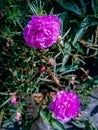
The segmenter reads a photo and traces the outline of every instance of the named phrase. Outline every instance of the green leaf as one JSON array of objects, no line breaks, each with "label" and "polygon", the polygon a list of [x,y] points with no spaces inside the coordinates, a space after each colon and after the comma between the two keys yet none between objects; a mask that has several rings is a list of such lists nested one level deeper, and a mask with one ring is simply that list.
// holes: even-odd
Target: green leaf
[{"label": "green leaf", "polygon": [[64,67],[64,66],[67,62],[69,58],[69,55],[67,53],[63,58],[62,67]]},{"label": "green leaf", "polygon": [[91,1],[92,7],[92,8],[95,14],[98,14],[98,0],[93,0]]},{"label": "green leaf", "polygon": [[91,78],[85,81],[85,82],[90,84],[93,85],[98,85],[98,77],[96,78]]},{"label": "green leaf", "polygon": [[60,17],[63,22],[64,22],[68,15],[68,12],[67,11],[63,11],[65,12],[61,13]]},{"label": "green leaf", "polygon": [[15,114],[14,114],[9,118],[5,118],[5,120],[2,126],[3,128],[7,128],[7,127],[12,125],[14,121],[14,118]]},{"label": "green leaf", "polygon": [[88,16],[85,18],[84,19],[80,25],[80,26],[76,34],[72,44],[73,44],[74,47],[77,48],[76,43],[77,41],[83,37],[86,32],[88,28],[88,27],[93,26],[98,24],[97,19],[96,18],[91,16]]},{"label": "green leaf", "polygon": [[76,34],[72,44],[73,44],[74,47],[77,48],[76,43],[77,41],[83,37],[86,32],[86,31],[88,28],[88,21],[87,17],[86,17],[81,24]]},{"label": "green leaf", "polygon": [[53,118],[51,113],[48,113],[42,110],[40,110],[40,114],[43,119],[49,122],[52,127],[57,130],[65,130],[64,126],[58,121],[57,120]]},{"label": "green leaf", "polygon": [[86,32],[87,28],[80,28],[76,34],[72,44],[73,44],[74,47],[77,48],[76,42],[83,37]]},{"label": "green leaf", "polygon": [[35,5],[30,3],[29,1],[28,4],[28,5],[33,14],[38,15],[38,13],[37,13]]},{"label": "green leaf", "polygon": [[78,69],[78,65],[73,65],[75,66],[71,65],[66,65],[65,67],[61,67],[57,69],[57,72],[61,72],[62,74],[66,74],[70,72],[76,71]]},{"label": "green leaf", "polygon": [[63,5],[63,0],[57,0],[57,2],[61,5]]},{"label": "green leaf", "polygon": [[72,12],[76,14],[81,16],[82,14],[81,9],[79,9],[79,8],[73,1],[71,2],[67,2],[63,0],[57,0],[57,1],[63,8]]},{"label": "green leaf", "polygon": [[98,130],[94,124],[92,123],[91,122],[90,129],[91,130]]},{"label": "green leaf", "polygon": [[33,116],[32,119],[29,120],[29,121],[23,129],[26,130],[30,130],[31,127],[34,121],[34,120]]},{"label": "green leaf", "polygon": [[65,50],[69,51],[70,53],[71,51],[71,47],[70,43],[66,42],[65,41],[64,46]]},{"label": "green leaf", "polygon": [[83,11],[84,16],[86,13],[86,9],[87,11],[86,6],[86,5],[84,1],[85,0],[79,0]]},{"label": "green leaf", "polygon": [[82,129],[86,127],[85,124],[78,121],[71,121],[73,125],[74,125],[79,128],[83,128]]},{"label": "green leaf", "polygon": [[57,130],[66,130],[63,125],[63,124],[58,121],[55,119],[53,119],[50,123],[53,128]]},{"label": "green leaf", "polygon": [[47,121],[49,121],[51,117],[51,114],[49,113],[44,112],[46,111],[40,110],[40,114],[43,119]]},{"label": "green leaf", "polygon": [[10,100],[10,98],[7,99],[7,100],[3,102],[4,103],[0,105],[0,108],[4,107]]}]

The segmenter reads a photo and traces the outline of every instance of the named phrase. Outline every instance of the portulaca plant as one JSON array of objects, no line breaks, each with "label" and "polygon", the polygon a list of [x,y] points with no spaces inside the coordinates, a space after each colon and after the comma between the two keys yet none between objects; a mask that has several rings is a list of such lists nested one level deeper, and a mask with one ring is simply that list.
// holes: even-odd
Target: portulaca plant
[{"label": "portulaca plant", "polygon": [[[0,12],[1,33],[0,40],[1,44],[0,51],[1,51],[0,58],[0,85],[1,83],[0,92],[0,125],[3,130],[13,125],[19,125],[24,130],[41,130],[49,128],[55,130],[66,130],[66,124],[68,123],[76,129],[80,128],[84,130],[97,130],[96,125],[90,122],[88,118],[81,118],[81,116],[84,112],[90,102],[89,101],[89,96],[91,96],[94,89],[98,85],[98,81],[96,77],[94,77],[90,71],[90,67],[88,67],[89,59],[98,62],[97,56],[98,56],[98,13],[97,6],[98,2],[93,0],[87,2],[84,0],[74,1],[60,0],[22,0],[16,1],[11,0],[0,2],[1,11]],[[47,121],[49,127],[39,126],[40,123],[47,125]],[[92,9],[89,11],[88,5]]]}]

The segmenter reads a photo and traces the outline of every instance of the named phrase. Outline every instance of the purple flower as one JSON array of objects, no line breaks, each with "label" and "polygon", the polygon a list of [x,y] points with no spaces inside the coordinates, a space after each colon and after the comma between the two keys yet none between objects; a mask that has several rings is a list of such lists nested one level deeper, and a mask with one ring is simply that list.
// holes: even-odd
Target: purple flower
[{"label": "purple flower", "polygon": [[40,68],[40,73],[44,73],[46,68],[44,65]]},{"label": "purple flower", "polygon": [[59,91],[61,92],[57,92],[57,93],[53,100],[49,105],[50,111],[51,111],[55,114],[54,115],[58,120],[63,121],[68,121],[76,116],[77,116],[77,115],[80,110],[80,104],[79,99],[77,95],[75,93],[71,92]]},{"label": "purple flower", "polygon": [[50,15],[48,16],[32,16],[30,21],[26,27],[24,28],[23,35],[27,45],[33,48],[43,49],[51,46],[58,40],[58,36],[60,35],[60,27],[61,23],[58,17],[54,15]]}]

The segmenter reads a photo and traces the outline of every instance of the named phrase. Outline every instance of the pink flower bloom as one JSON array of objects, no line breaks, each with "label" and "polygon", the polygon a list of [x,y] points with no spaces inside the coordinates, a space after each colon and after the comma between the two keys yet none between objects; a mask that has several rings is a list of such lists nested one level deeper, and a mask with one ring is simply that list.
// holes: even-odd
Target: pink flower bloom
[{"label": "pink flower bloom", "polygon": [[79,99],[77,95],[75,93],[71,92],[59,91],[61,92],[57,92],[57,93],[53,100],[49,105],[50,111],[51,111],[55,114],[54,115],[58,120],[63,121],[68,121],[75,117],[76,115],[77,117],[77,115],[80,110],[80,104]]},{"label": "pink flower bloom", "polygon": [[16,94],[12,93],[10,94],[11,98],[11,104],[16,105],[20,102],[19,101],[20,97],[15,95]]},{"label": "pink flower bloom", "polygon": [[12,96],[11,99],[11,104],[15,105],[19,104],[18,103],[16,99],[16,96]]},{"label": "pink flower bloom", "polygon": [[19,111],[17,111],[15,118],[16,121],[20,121],[21,116],[21,112]]},{"label": "pink flower bloom", "polygon": [[40,73],[44,73],[46,68],[44,65],[40,68]]},{"label": "pink flower bloom", "polygon": [[58,40],[58,36],[60,35],[60,27],[61,23],[57,16],[53,15],[48,15],[50,16],[32,16],[30,21],[26,27],[24,28],[23,35],[27,45],[33,48],[43,49],[51,46]]},{"label": "pink flower bloom", "polygon": [[49,58],[48,62],[53,66],[54,66],[55,62],[56,61],[52,58]]}]

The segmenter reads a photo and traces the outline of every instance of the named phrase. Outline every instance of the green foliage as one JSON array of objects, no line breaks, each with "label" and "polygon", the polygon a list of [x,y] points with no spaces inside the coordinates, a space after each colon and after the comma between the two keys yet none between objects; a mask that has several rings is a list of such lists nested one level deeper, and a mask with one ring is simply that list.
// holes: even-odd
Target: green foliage
[{"label": "green foliage", "polygon": [[82,15],[82,13],[78,6],[72,1],[73,2],[67,2],[63,0],[57,0],[62,7],[67,10],[77,14],[78,15]]},{"label": "green foliage", "polygon": [[[96,18],[92,16],[89,16],[85,17],[80,25],[79,29],[76,34],[74,38],[73,43],[72,43],[75,48],[75,43],[80,39],[86,34],[87,30],[90,26],[94,26],[98,24],[97,19],[94,19]],[[77,47],[77,46],[76,45],[76,47]]]},{"label": "green foliage", "polygon": [[[43,91],[47,92],[45,96],[45,100],[44,104],[47,108],[50,100],[48,96],[48,90],[54,92],[56,92],[62,89],[68,91],[72,91],[76,92],[79,96],[81,101],[81,110],[85,110],[89,102],[88,96],[91,95],[94,89],[98,84],[98,76],[91,77],[89,68],[86,68],[86,60],[90,59],[96,59],[96,64],[98,61],[98,4],[98,0],[91,0],[91,3],[87,3],[92,6],[90,7],[93,12],[89,12],[87,5],[83,0],[79,0],[79,5],[74,0],[66,1],[68,0],[44,1],[46,0],[40,1],[34,0],[27,2],[23,0],[14,0],[16,1],[10,0],[1,0],[0,3],[0,46],[1,44],[0,51],[0,96],[0,125],[2,125],[2,128],[14,123],[15,121],[15,115],[18,109],[22,110],[22,126],[26,126],[24,124],[29,121],[26,127],[28,130],[34,121],[33,115],[31,118],[28,118],[26,107],[29,106],[25,103],[25,99],[27,95],[43,93]],[[62,37],[61,41],[57,43],[47,50],[40,51],[40,50],[30,48],[26,46],[22,36],[23,29],[29,21],[32,15],[46,15],[49,14],[55,14],[59,16],[62,22],[61,33],[61,37]],[[40,114],[43,118],[43,119],[48,121],[53,128],[59,130],[65,130],[64,126],[60,122],[53,118],[52,114],[44,110],[41,110]],[[97,130],[88,120],[80,121],[75,121],[71,122],[77,127],[80,128],[85,129],[89,126],[89,130]],[[20,96],[19,104],[15,106],[10,103],[11,98],[10,93],[13,93],[16,92],[16,95]],[[40,73],[40,69],[43,64],[46,68],[46,72],[43,74]],[[54,66],[50,65],[49,58],[53,58],[55,62]],[[75,76],[74,85],[71,84],[71,80]],[[42,107],[44,103],[39,103],[38,107]],[[59,12],[59,8],[61,9]]]},{"label": "green foliage", "polygon": [[51,125],[54,129],[59,130],[66,130],[63,125],[63,124],[58,121],[52,117],[51,113],[47,113],[42,110],[40,112],[41,117],[45,120],[49,122],[50,122]]},{"label": "green foliage", "polygon": [[96,0],[92,0],[92,8],[94,12],[94,13],[98,18],[98,1]]},{"label": "green foliage", "polygon": [[87,120],[86,118],[83,122],[82,120],[80,121],[74,121],[76,122],[72,121],[72,124],[78,128],[80,128],[84,130],[97,130],[97,129],[93,123],[89,122],[88,118]]}]

